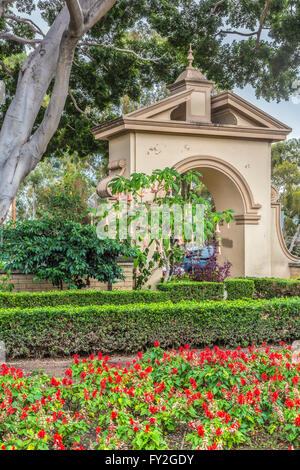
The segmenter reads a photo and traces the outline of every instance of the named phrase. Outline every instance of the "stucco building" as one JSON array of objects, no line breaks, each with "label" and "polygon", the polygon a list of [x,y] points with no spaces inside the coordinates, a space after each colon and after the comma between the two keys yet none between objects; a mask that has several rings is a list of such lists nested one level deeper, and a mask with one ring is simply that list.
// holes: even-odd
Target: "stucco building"
[{"label": "stucco building", "polygon": [[226,224],[221,228],[222,248],[221,261],[227,259],[233,263],[232,276],[260,276],[289,278],[293,272],[293,277],[299,273],[299,260],[288,251],[283,239],[280,220],[281,213],[277,190],[271,183],[271,144],[285,139],[291,131],[289,127],[230,91],[214,93],[214,82],[207,80],[204,75],[193,67],[193,56],[190,52],[188,67],[169,88],[170,94],[167,98],[114,120],[103,124],[93,129],[95,139],[109,140],[109,177],[99,183],[97,190],[100,197],[110,197],[108,185],[111,179],[119,174],[128,175],[134,172],[150,173],[156,168],[175,167],[180,173],[194,168],[202,173],[204,183],[213,197],[217,210],[235,209],[235,221],[228,229]]}]

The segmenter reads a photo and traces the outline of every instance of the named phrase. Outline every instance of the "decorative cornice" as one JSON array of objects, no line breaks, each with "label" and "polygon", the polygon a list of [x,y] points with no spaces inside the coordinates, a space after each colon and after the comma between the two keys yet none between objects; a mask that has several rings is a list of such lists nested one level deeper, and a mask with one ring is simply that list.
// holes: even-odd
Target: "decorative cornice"
[{"label": "decorative cornice", "polygon": [[247,117],[256,120],[262,124],[266,125],[268,127],[272,127],[285,130],[291,132],[292,130],[291,128],[267,113],[242,98],[234,93],[230,91],[225,91],[213,96],[211,100],[212,106],[212,112],[219,108],[226,107],[230,107],[230,105],[235,105],[235,107]]},{"label": "decorative cornice", "polygon": [[240,215],[235,215],[234,218],[235,216],[236,225],[258,225],[261,218],[261,216],[257,214],[242,214]]},{"label": "decorative cornice", "polygon": [[171,95],[161,100],[143,108],[134,111],[123,116],[124,118],[129,119],[143,118],[142,119],[148,118],[169,109],[171,109],[186,101],[190,99],[193,89],[189,89],[191,90],[186,90],[175,95]]},{"label": "decorative cornice", "polygon": [[127,133],[131,131],[142,132],[149,132],[175,134],[188,135],[199,135],[222,137],[231,137],[245,139],[263,140],[273,142],[284,140],[291,130],[287,129],[270,128],[256,127],[245,127],[239,126],[209,123],[193,123],[181,121],[159,121],[143,119],[131,119],[125,116],[112,122],[108,122],[92,129],[92,132],[98,140],[108,140],[119,134]]}]

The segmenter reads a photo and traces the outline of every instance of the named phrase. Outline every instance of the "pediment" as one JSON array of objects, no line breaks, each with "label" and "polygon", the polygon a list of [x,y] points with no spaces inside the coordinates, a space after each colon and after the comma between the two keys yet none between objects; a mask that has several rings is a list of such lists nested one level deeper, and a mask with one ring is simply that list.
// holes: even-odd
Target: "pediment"
[{"label": "pediment", "polygon": [[269,140],[271,142],[277,142],[285,139],[287,135],[291,132],[291,128],[281,122],[230,91],[224,92],[211,96],[209,87],[193,87],[174,94],[160,101],[125,115],[112,121],[100,124],[92,130],[97,139],[109,140],[115,136],[124,133],[141,131],[158,133],[162,132],[184,134],[205,135]]},{"label": "pediment", "polygon": [[162,120],[165,121],[172,120],[172,113],[177,109],[184,106],[191,98],[192,90],[187,90],[174,95],[168,97],[155,103],[130,113],[126,114],[126,118],[135,120],[148,119],[158,121]]},{"label": "pediment", "polygon": [[237,111],[233,108],[228,106],[224,109],[217,110],[213,112],[211,117],[212,123],[216,124],[225,125],[230,125],[246,127],[268,127],[260,122],[252,118],[249,118],[247,115]]},{"label": "pediment", "polygon": [[290,130],[290,128],[281,122],[232,92],[226,91],[212,97],[212,122],[216,124],[225,125],[233,125],[241,127],[247,127],[279,129]]}]

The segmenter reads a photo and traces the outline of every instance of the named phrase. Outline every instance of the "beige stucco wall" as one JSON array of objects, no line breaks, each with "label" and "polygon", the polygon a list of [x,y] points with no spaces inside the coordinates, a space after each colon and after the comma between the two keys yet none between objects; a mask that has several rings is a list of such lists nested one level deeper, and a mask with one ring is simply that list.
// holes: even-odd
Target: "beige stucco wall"
[{"label": "beige stucco wall", "polygon": [[132,137],[130,134],[126,134],[114,138],[114,139],[109,142],[109,156],[110,154],[109,161],[111,163],[117,161],[121,159],[126,160],[126,176],[129,176],[130,172],[131,164],[131,155],[133,147],[132,144]]},{"label": "beige stucco wall", "polygon": [[[143,172],[150,173],[157,168],[171,167],[190,157],[199,157],[199,164],[198,168],[201,172],[201,157],[213,157],[229,163],[234,166],[246,180],[252,191],[254,202],[263,206],[256,212],[262,217],[258,225],[240,225],[232,224],[229,230],[226,225],[222,229],[222,238],[226,239],[221,258],[228,259],[233,263],[232,276],[242,275],[271,276],[271,220],[270,189],[271,181],[270,142],[231,138],[214,138],[203,136],[159,134],[140,132],[133,132],[126,135],[112,140],[110,147],[111,161],[126,157],[129,164],[128,172]],[[202,168],[205,182],[214,197],[218,209],[233,208],[237,214],[243,214],[245,210],[241,194],[230,178],[214,170],[209,170]],[[231,239],[233,247],[229,247]]]},{"label": "beige stucco wall", "polygon": [[290,266],[290,277],[293,279],[300,279],[300,263],[290,263],[289,268]]}]

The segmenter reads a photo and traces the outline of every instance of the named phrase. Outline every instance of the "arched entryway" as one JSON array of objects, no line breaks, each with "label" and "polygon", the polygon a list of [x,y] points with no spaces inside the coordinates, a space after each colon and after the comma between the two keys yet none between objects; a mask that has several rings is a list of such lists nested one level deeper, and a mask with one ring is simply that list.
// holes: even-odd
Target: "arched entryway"
[{"label": "arched entryway", "polygon": [[258,214],[259,205],[255,203],[252,193],[245,179],[233,166],[222,160],[215,157],[207,156],[194,156],[181,161],[175,167],[181,174],[193,169],[199,171],[202,175],[202,181],[210,193],[214,201],[217,211],[221,211],[225,209],[233,209],[235,212],[235,221],[228,226],[225,223],[221,228],[221,254],[218,259],[222,263],[227,260],[232,263],[231,276],[244,276],[246,272],[245,265],[246,256],[245,251],[245,225],[249,224],[253,225],[259,223],[260,216]]}]

